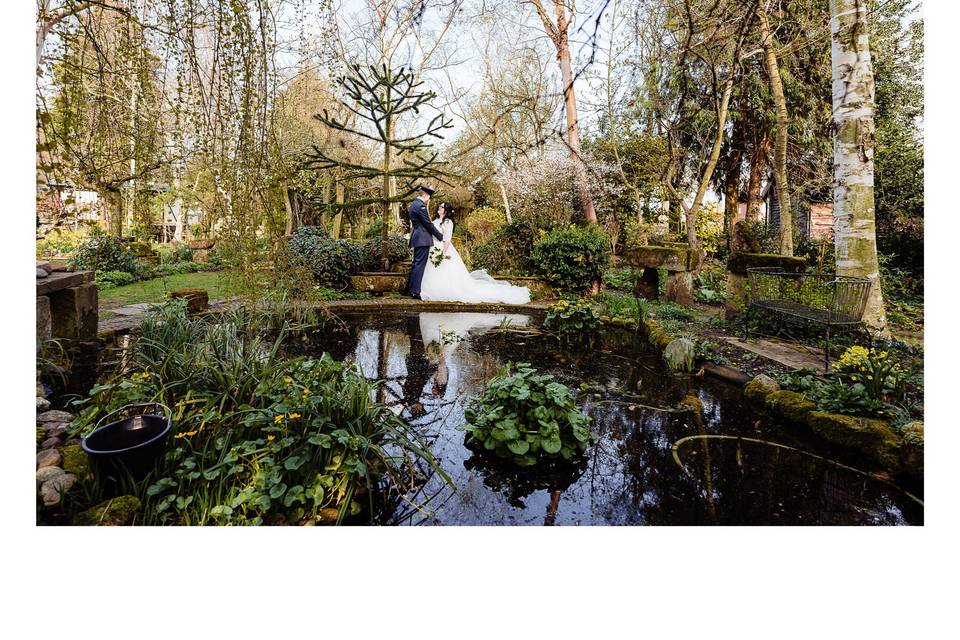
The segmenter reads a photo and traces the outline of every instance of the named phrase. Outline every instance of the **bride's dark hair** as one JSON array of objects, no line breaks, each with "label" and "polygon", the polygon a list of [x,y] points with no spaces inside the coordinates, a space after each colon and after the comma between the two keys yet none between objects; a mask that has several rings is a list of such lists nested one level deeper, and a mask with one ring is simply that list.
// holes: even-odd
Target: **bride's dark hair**
[{"label": "bride's dark hair", "polygon": [[454,209],[451,204],[447,202],[440,203],[444,211],[444,220],[450,220],[452,223],[455,219],[455,213]]}]

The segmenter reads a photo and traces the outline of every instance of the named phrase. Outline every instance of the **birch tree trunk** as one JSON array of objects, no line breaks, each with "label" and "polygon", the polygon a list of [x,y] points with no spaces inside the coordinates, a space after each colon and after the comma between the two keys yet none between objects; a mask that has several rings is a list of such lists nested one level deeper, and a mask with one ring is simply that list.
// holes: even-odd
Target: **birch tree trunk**
[{"label": "birch tree trunk", "polygon": [[831,0],[832,69],[833,116],[835,125],[834,142],[834,205],[836,268],[838,275],[863,277],[872,281],[864,318],[867,324],[889,336],[880,282],[876,243],[874,197],[874,83],[870,53],[865,0]]},{"label": "birch tree trunk", "polygon": [[776,117],[775,123],[774,168],[776,191],[780,209],[780,255],[793,256],[793,240],[792,235],[793,223],[786,166],[788,115],[779,67],[768,20],[765,4],[766,0],[761,0],[758,4],[758,15],[766,66],[769,76],[771,93],[774,101]]}]

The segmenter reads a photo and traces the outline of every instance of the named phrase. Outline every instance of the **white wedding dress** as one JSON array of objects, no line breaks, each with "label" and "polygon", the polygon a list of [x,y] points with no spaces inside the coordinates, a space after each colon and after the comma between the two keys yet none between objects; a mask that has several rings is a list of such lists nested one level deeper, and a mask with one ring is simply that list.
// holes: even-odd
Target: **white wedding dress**
[{"label": "white wedding dress", "polygon": [[[428,259],[421,285],[421,299],[429,301],[453,301],[469,303],[527,304],[530,300],[530,293],[527,287],[514,286],[507,282],[494,279],[484,269],[468,272],[464,263],[452,241],[453,222],[448,220],[440,222],[439,218],[433,223],[443,234],[444,241],[450,242],[448,253],[449,259],[444,259],[438,268]],[[434,247],[442,250],[443,241],[434,240]]]}]

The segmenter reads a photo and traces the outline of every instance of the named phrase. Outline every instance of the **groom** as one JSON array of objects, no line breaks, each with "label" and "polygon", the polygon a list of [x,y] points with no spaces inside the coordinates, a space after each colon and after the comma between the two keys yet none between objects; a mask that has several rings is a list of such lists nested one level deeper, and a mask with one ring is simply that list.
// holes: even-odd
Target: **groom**
[{"label": "groom", "polygon": [[417,198],[412,201],[408,207],[408,214],[411,224],[410,245],[414,251],[414,257],[409,277],[408,290],[409,295],[416,299],[420,299],[420,288],[429,251],[433,244],[431,235],[439,240],[443,240],[443,235],[430,221],[428,213],[428,203],[435,190],[431,187],[423,184],[419,186]]}]

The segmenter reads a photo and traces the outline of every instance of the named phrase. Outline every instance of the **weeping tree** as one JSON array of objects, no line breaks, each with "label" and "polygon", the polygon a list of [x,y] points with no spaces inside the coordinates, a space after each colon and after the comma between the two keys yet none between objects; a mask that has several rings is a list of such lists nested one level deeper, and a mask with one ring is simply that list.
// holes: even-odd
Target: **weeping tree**
[{"label": "weeping tree", "polygon": [[[355,125],[326,111],[313,116],[331,129],[373,141],[383,150],[380,164],[344,159],[314,145],[304,164],[314,170],[340,169],[344,180],[371,179],[383,181],[380,196],[348,200],[341,205],[346,208],[357,208],[377,203],[382,207],[381,254],[382,269],[388,269],[388,237],[392,207],[408,199],[415,192],[420,181],[433,180],[449,184],[445,179],[450,174],[444,170],[431,138],[442,139],[441,131],[453,126],[442,112],[420,126],[416,133],[404,133],[398,125],[405,114],[415,116],[437,96],[433,91],[425,91],[412,70],[402,67],[395,71],[386,65],[363,67],[351,64],[350,72],[336,80],[345,93],[341,100],[344,108],[356,116]],[[363,122],[369,125],[364,131]]]},{"label": "weeping tree", "polygon": [[836,268],[839,275],[867,278],[872,283],[863,320],[872,327],[887,332],[877,253],[874,196],[874,82],[870,52],[865,0],[831,0],[834,136],[834,203]]}]

